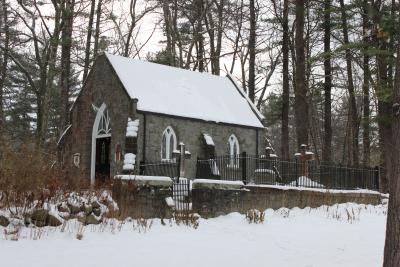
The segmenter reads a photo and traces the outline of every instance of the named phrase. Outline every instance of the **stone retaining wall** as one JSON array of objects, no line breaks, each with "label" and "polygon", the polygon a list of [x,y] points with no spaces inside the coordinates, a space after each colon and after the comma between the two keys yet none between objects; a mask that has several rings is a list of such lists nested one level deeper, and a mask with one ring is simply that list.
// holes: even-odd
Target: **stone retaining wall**
[{"label": "stone retaining wall", "polygon": [[119,207],[121,217],[124,218],[128,217],[137,218],[170,218],[170,209],[167,204],[166,198],[172,197],[172,183],[171,179],[167,178],[163,180],[158,180],[128,179],[124,179],[123,176],[117,176],[113,185],[113,198],[117,203]]},{"label": "stone retaining wall", "polygon": [[301,208],[310,207],[318,207],[324,205],[333,205],[337,203],[341,203],[352,202],[362,204],[368,204],[377,205],[381,203],[382,195],[378,193],[369,193],[353,191],[346,192],[332,191],[323,192],[323,190],[300,190],[295,188],[291,189],[270,187],[268,186],[240,186],[237,181],[231,184],[225,182],[222,186],[217,180],[214,184],[210,180],[205,183],[201,181],[196,181],[193,185],[192,193],[193,211],[198,213],[203,217],[213,217],[232,212],[237,212],[244,213],[250,209],[264,210],[269,208],[276,209],[283,207],[290,208],[297,207]]},{"label": "stone retaining wall", "polygon": [[[245,186],[241,181],[226,181],[197,179],[193,182],[192,189],[192,212],[198,213],[205,218],[213,217],[234,212],[246,213],[250,209],[264,210],[269,208],[278,209],[283,207],[290,208],[297,207],[301,208],[310,207],[314,208],[324,205],[331,205],[350,202],[377,205],[381,203],[383,196],[377,192],[369,191],[348,191],[313,189],[305,189],[270,186]],[[167,204],[166,198],[172,201],[172,180],[167,177],[151,177],[122,175],[115,178],[113,189],[113,197],[120,209],[120,215],[124,218],[128,217],[137,218],[170,218],[172,209]]]}]

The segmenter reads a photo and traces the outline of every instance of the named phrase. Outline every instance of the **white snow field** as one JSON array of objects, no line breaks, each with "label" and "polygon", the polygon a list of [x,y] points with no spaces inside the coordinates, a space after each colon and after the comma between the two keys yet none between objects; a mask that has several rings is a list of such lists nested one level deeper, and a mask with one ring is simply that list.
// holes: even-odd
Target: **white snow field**
[{"label": "white snow field", "polygon": [[330,207],[321,207],[317,209],[294,209],[266,210],[265,215],[265,222],[261,224],[249,224],[244,215],[234,213],[212,219],[200,219],[198,229],[169,222],[165,225],[161,225],[160,220],[153,220],[152,226],[146,231],[140,230],[130,222],[103,225],[85,227],[82,240],[76,239],[78,224],[72,220],[62,233],[60,228],[44,228],[40,239],[32,240],[34,230],[25,228],[18,241],[8,241],[3,234],[0,239],[0,258],[1,266],[99,266],[152,266],[163,267],[172,266],[176,267],[187,266],[227,266],[231,267],[264,266],[320,266],[365,267],[382,265],[385,227],[387,207],[350,204],[343,204]]}]

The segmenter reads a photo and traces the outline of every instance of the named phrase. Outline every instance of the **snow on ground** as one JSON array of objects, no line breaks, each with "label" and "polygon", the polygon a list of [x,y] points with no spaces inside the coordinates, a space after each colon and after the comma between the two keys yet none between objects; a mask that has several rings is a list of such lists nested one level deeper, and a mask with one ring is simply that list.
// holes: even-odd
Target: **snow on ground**
[{"label": "snow on ground", "polygon": [[170,224],[163,226],[159,220],[154,220],[151,228],[144,232],[133,228],[132,222],[125,222],[119,230],[119,223],[113,226],[86,226],[82,241],[75,238],[78,226],[74,221],[63,231],[46,228],[39,240],[33,240],[28,237],[32,233],[26,228],[22,234],[29,238],[22,238],[18,241],[4,241],[4,236],[0,236],[0,258],[3,266],[85,266],[172,266],[176,267],[183,266],[284,266],[324,266],[365,267],[382,265],[386,211],[386,206],[370,206],[350,204],[342,204],[331,207],[323,207],[316,209],[294,209],[266,210],[264,224],[249,224],[243,215],[235,213],[213,219],[201,219],[197,229],[182,225]]}]

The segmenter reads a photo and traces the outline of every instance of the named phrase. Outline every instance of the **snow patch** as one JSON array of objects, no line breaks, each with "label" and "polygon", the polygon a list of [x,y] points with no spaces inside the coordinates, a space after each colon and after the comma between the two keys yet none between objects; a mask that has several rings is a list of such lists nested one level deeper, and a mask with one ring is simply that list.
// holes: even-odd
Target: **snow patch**
[{"label": "snow patch", "polygon": [[305,176],[302,176],[298,178],[296,182],[296,180],[289,183],[289,186],[298,186],[302,187],[303,186],[319,188],[324,188],[324,186],[323,185],[318,183],[319,182],[314,181],[309,178]]},{"label": "snow patch", "polygon": [[132,153],[127,153],[124,155],[123,170],[127,170],[130,171],[134,170],[134,168],[136,160],[136,155]]},{"label": "snow patch", "polygon": [[[249,224],[243,215],[235,213],[211,219],[198,218],[199,227],[195,229],[182,225],[170,224],[165,225],[158,219],[151,220],[152,228],[145,233],[134,230],[137,222],[133,219],[122,222],[110,219],[99,225],[84,226],[83,239],[79,241],[75,238],[80,224],[76,220],[70,221],[64,231],[47,228],[42,228],[42,237],[38,240],[32,240],[31,236],[35,229],[23,228],[21,232],[20,241],[14,242],[4,240],[4,234],[0,235],[1,259],[2,265],[10,267],[23,266],[95,266],[99,267],[118,266],[125,266],[132,262],[131,266],[152,266],[175,267],[191,266],[195,267],[210,266],[227,266],[232,267],[255,266],[314,266],[333,267],[340,266],[367,267],[382,266],[387,206],[358,205],[349,203],[329,207],[325,206],[318,208],[266,210],[264,224]],[[179,250],[179,256],[170,261],[172,255],[176,255]],[[354,212],[355,216],[348,216]]]},{"label": "snow patch", "polygon": [[203,135],[207,145],[214,146],[215,146],[214,142],[212,138],[209,134],[204,133]]},{"label": "snow patch", "polygon": [[270,169],[257,169],[256,168],[255,173],[266,173],[275,174],[275,171],[274,171]]},{"label": "snow patch", "polygon": [[115,179],[119,179],[125,181],[134,181],[140,184],[144,185],[144,184],[148,185],[161,186],[171,186],[172,184],[172,180],[170,177],[158,176],[149,176],[131,175],[118,175],[113,178]]},{"label": "snow patch", "polygon": [[137,135],[139,124],[139,119],[137,119],[133,121],[132,120],[131,118],[128,118],[128,120],[126,132],[126,137],[137,137]]}]

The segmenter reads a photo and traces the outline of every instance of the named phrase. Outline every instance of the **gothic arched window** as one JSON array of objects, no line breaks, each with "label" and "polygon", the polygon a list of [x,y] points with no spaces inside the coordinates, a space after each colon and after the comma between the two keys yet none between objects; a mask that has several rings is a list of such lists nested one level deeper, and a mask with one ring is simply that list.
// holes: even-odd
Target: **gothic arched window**
[{"label": "gothic arched window", "polygon": [[177,140],[176,135],[172,127],[168,126],[164,131],[162,136],[161,155],[161,159],[164,160],[172,160],[173,151],[176,149],[177,145]]},{"label": "gothic arched window", "polygon": [[230,159],[229,164],[231,166],[238,166],[239,164],[239,159],[238,157],[240,152],[239,147],[239,143],[237,137],[233,134],[229,137],[228,142],[228,151]]}]

